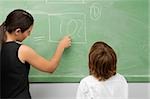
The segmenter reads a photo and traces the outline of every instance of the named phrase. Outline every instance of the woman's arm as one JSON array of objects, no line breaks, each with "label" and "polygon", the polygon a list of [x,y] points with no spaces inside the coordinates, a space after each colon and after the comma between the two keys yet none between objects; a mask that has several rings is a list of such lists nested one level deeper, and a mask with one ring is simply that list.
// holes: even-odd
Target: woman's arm
[{"label": "woman's arm", "polygon": [[19,53],[18,55],[20,56],[18,56],[21,61],[24,62],[26,61],[27,62],[37,69],[42,71],[47,72],[53,73],[57,67],[59,63],[63,53],[66,47],[67,48],[71,46],[71,40],[69,36],[65,36],[59,43],[55,52],[53,56],[50,60],[47,60],[41,56],[37,54],[34,50],[29,47],[25,45],[22,45],[19,49]]}]

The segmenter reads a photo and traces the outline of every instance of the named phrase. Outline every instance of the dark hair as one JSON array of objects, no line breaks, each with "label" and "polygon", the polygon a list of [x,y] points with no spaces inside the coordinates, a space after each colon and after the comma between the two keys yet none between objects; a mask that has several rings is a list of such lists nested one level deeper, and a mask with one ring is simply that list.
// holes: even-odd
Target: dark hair
[{"label": "dark hair", "polygon": [[33,26],[34,20],[31,14],[25,11],[26,10],[18,9],[17,9],[15,10],[10,13],[9,14],[6,18],[6,20],[1,24],[0,29],[0,36],[1,34],[0,39],[0,43],[1,45],[4,41],[5,43],[6,38],[5,34],[6,30],[8,33],[12,33],[13,32],[18,28],[20,28],[22,33],[28,29],[32,24]]},{"label": "dark hair", "polygon": [[116,69],[117,57],[114,51],[110,46],[103,42],[97,42],[93,44],[90,50],[89,57],[89,70],[90,74],[97,78],[101,81],[105,81],[106,80],[112,76],[116,74]]}]

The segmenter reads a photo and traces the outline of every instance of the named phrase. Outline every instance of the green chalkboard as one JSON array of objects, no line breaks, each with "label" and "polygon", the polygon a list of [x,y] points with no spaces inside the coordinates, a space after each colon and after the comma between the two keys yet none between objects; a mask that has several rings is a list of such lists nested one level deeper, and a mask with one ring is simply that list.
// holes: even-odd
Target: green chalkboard
[{"label": "green chalkboard", "polygon": [[31,67],[30,76],[30,82],[78,82],[84,77],[88,74],[88,56],[89,50],[92,44],[96,41],[103,41],[109,44],[116,52],[118,57],[118,61],[117,65],[118,72],[125,76],[129,82],[150,82],[150,63],[149,65],[150,57],[150,40],[149,42],[150,35],[148,35],[149,31],[148,16],[149,16],[148,7],[148,0],[0,0],[0,22],[2,23],[8,13],[14,9],[19,8],[25,9],[31,13],[34,17],[35,21],[32,33],[30,37],[23,42],[33,48],[38,53],[47,59],[51,58],[57,46],[59,40],[65,35],[71,34],[72,40],[72,47],[66,50],[65,51],[62,58],[58,68],[53,74],[45,73],[39,71]]}]

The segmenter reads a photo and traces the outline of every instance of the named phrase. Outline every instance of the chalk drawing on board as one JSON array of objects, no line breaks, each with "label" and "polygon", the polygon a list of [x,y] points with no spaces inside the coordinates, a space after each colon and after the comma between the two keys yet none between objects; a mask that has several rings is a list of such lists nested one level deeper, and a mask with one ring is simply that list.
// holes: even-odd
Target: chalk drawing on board
[{"label": "chalk drawing on board", "polygon": [[86,38],[86,15],[83,13],[60,13],[62,14],[49,15],[49,42],[57,42],[61,39],[60,38],[66,35],[71,35],[72,39],[73,39],[73,43],[79,44],[86,43],[87,39]]},{"label": "chalk drawing on board", "polygon": [[36,36],[32,38],[34,39],[32,40],[37,41],[41,41],[45,40],[45,36]]},{"label": "chalk drawing on board", "polygon": [[49,13],[43,11],[37,10],[31,10],[33,11],[29,10],[25,10],[33,14],[36,14],[41,15],[39,14],[44,15],[48,15]]},{"label": "chalk drawing on board", "polygon": [[31,36],[32,34],[31,39],[36,42],[37,42],[45,40],[49,41],[48,40],[49,26],[48,20],[49,16],[48,18],[48,13],[40,11],[36,11],[32,10],[32,11],[29,10],[29,12],[31,12],[34,18],[35,22],[34,23],[33,29],[34,28],[32,31]]},{"label": "chalk drawing on board", "polygon": [[39,2],[45,2],[45,0],[23,0],[25,1],[29,1],[32,2],[30,1]]},{"label": "chalk drawing on board", "polygon": [[[56,4],[61,3],[66,3],[64,4],[69,3],[84,3],[84,0],[21,0],[24,1],[28,1],[39,2],[52,3],[58,3]],[[13,1],[11,0],[0,0],[1,1]],[[21,1],[19,0],[12,0],[15,1]]]},{"label": "chalk drawing on board", "polygon": [[47,3],[58,4],[83,4],[84,2],[84,0],[45,0],[46,5]]},{"label": "chalk drawing on board", "polygon": [[96,20],[100,19],[100,18],[102,14],[102,6],[99,6],[95,3],[93,3],[90,8],[90,17],[92,20]]},{"label": "chalk drawing on board", "polygon": [[[72,36],[76,35],[77,37],[81,37],[81,34],[80,36],[79,32],[81,29],[80,24],[81,26],[82,22],[81,24],[82,20],[76,20],[78,19],[74,20],[76,19],[71,19],[71,21],[70,19],[66,25],[67,25],[66,33],[71,33],[68,35]],[[60,26],[60,33],[63,34],[63,23],[61,23]]]}]

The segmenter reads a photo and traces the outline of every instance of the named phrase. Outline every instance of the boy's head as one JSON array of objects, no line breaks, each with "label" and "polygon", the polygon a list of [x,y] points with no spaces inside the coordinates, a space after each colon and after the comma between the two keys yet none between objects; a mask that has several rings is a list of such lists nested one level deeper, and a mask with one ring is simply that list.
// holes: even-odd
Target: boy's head
[{"label": "boy's head", "polygon": [[100,80],[106,81],[104,80],[106,80],[112,76],[116,74],[116,69],[117,57],[114,51],[110,46],[103,42],[95,42],[92,46],[90,50],[89,57],[89,66],[90,74],[94,76]]}]

